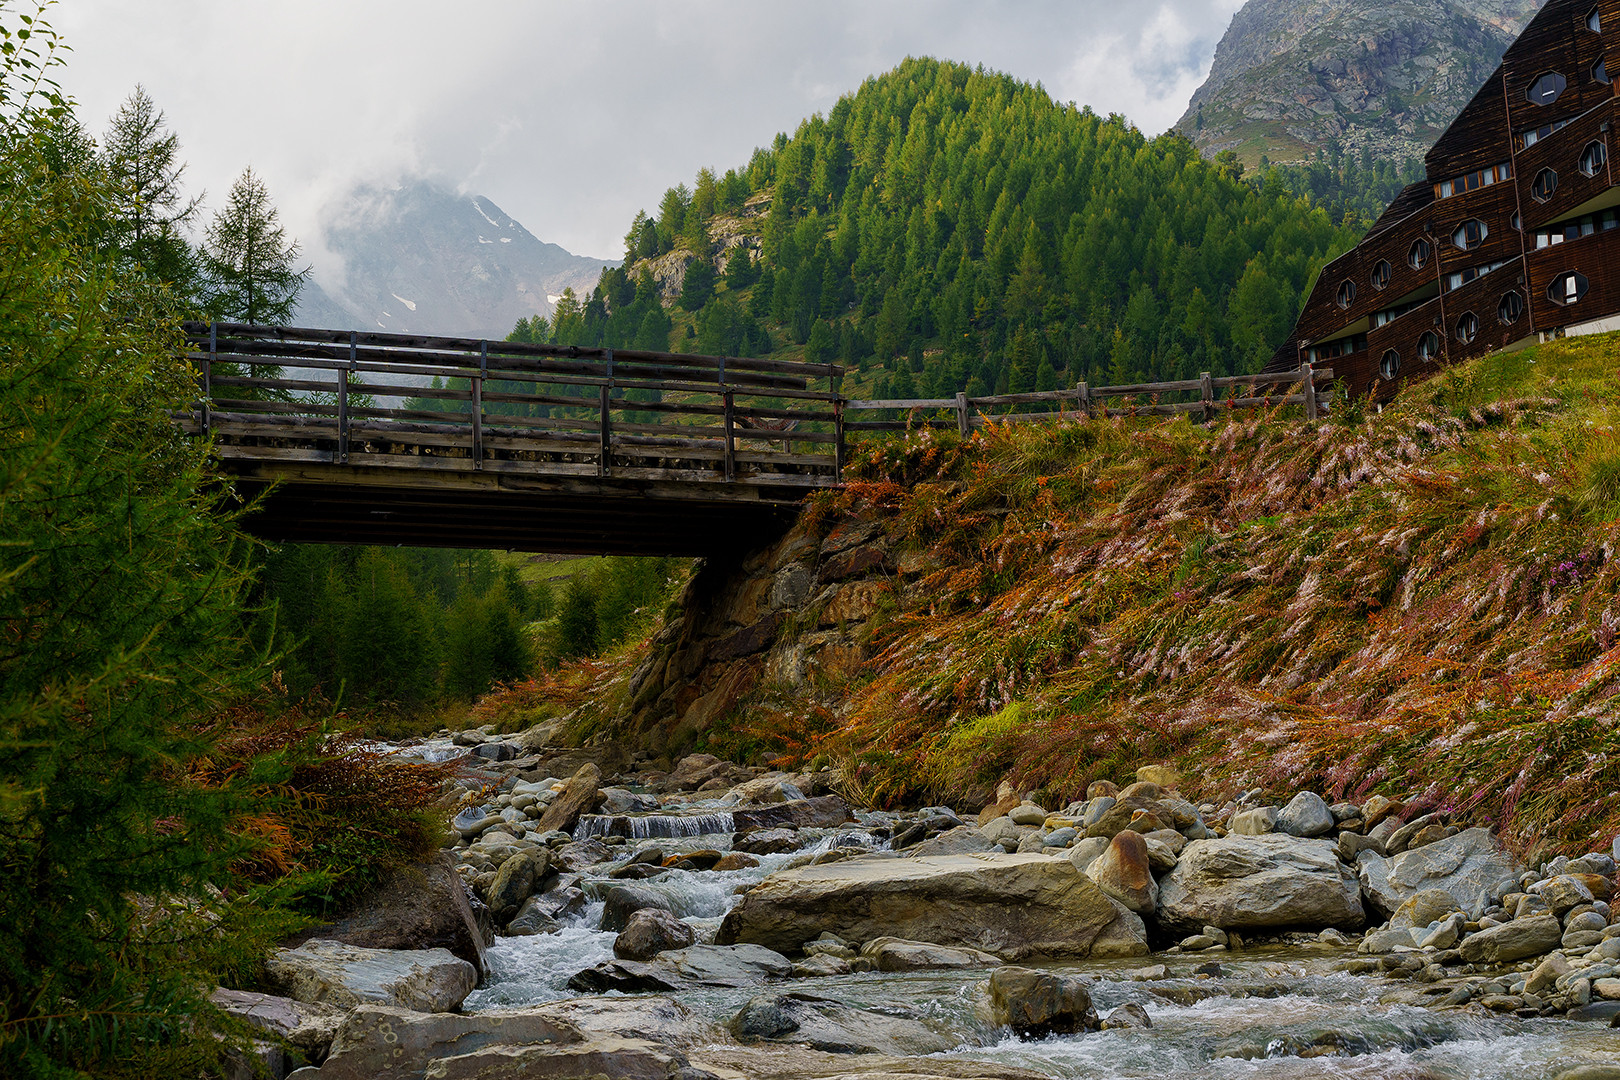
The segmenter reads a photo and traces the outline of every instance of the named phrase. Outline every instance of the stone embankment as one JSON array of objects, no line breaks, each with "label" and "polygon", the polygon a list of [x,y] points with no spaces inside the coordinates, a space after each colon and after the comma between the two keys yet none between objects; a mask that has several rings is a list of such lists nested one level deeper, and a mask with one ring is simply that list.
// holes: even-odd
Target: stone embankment
[{"label": "stone embankment", "polygon": [[[1620,923],[1612,918],[1616,852],[1575,853],[1526,868],[1487,831],[1380,796],[1332,804],[1310,791],[1275,799],[1254,791],[1220,802],[1189,799],[1169,768],[1146,765],[1126,787],[1100,780],[1075,804],[1045,807],[1005,785],[977,815],[943,806],[890,814],[847,806],[824,773],[770,773],[696,754],[664,768],[644,757],[610,778],[577,751],[550,751],[486,731],[456,735],[467,766],[445,859],[374,902],[383,912],[416,905],[420,940],[375,948],[379,925],[398,928],[403,918],[363,911],[268,959],[265,984],[283,997],[221,990],[219,1004],[264,1029],[271,1073],[310,1080],[379,1075],[407,1077],[610,1076],[697,1078],[727,1071],[777,1076],[770,1053],[863,1054],[872,1063],[937,1053],[964,1044],[936,1015],[905,1007],[865,1008],[809,991],[819,980],[865,972],[953,972],[982,981],[990,1030],[1026,1037],[1126,1028],[1155,1037],[1149,1012],[1136,1002],[1098,1010],[1091,975],[1009,965],[1155,956],[1125,974],[1165,1000],[1187,1004],[1218,992],[1223,965],[1277,947],[1316,954],[1389,987],[1384,999],[1473,1014],[1608,1022],[1620,1014]],[[471,1014],[461,1012],[494,944],[581,928],[612,937],[612,960],[581,963],[566,984],[574,999]],[[681,998],[691,990],[753,994],[720,1026],[691,1012]],[[683,913],[667,885],[678,879],[732,897],[714,919]],[[975,1071],[914,1059],[907,1076],[1033,1076],[1001,1065]],[[1340,1039],[1331,1032],[1300,1035],[1301,1055]],[[451,869],[465,891],[446,899],[443,884]],[[1200,984],[1173,977],[1170,966],[1188,966]],[[1241,993],[1289,993],[1283,982]]]}]

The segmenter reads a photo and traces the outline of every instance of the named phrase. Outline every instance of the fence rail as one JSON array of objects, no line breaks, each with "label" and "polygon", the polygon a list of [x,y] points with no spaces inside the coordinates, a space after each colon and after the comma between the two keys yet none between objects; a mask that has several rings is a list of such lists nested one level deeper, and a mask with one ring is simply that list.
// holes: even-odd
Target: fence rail
[{"label": "fence rail", "polygon": [[[1207,420],[1236,409],[1300,405],[1313,420],[1331,397],[1317,388],[1333,373],[1304,367],[1290,373],[1200,379],[1002,395],[930,399],[848,400],[840,393],[841,366],[800,362],[221,323],[189,323],[187,356],[198,368],[201,397],[178,421],[190,431],[212,435],[222,457],[243,467],[330,465],[410,468],[423,475],[481,473],[590,481],[666,482],[666,494],[699,487],[714,495],[792,502],[806,489],[839,484],[848,440],[866,433],[954,427],[965,436],[987,423],[1024,423],[1076,417],[1190,414]],[[905,413],[904,418],[846,419],[850,412]]]},{"label": "fence rail", "polygon": [[[1019,423],[1078,417],[1139,416],[1191,414],[1208,421],[1230,410],[1302,405],[1307,419],[1314,420],[1331,404],[1331,393],[1317,388],[1333,379],[1333,370],[1302,367],[1294,372],[1212,378],[1208,372],[1194,380],[1093,387],[1082,381],[1074,389],[974,397],[959,392],[954,398],[849,400],[844,407],[851,412],[876,411],[911,413],[905,420],[845,421],[844,430],[849,433],[902,431],[924,426],[938,428],[956,427],[963,437],[987,423]],[[1036,411],[995,414],[988,410],[1022,405],[1047,407]],[[1145,398],[1152,400],[1115,407],[1107,406],[1108,400]],[[1164,396],[1198,393],[1196,400],[1163,402]],[[1293,392],[1273,393],[1273,388],[1298,388]],[[948,418],[919,414],[949,412]]]}]

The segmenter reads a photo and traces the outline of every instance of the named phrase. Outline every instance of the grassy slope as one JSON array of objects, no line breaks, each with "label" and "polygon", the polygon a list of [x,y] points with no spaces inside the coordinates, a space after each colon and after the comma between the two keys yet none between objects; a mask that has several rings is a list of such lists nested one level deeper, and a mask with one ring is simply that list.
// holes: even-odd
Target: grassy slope
[{"label": "grassy slope", "polygon": [[1620,824],[1620,741],[1613,704],[1620,687],[1620,565],[1613,559],[1620,534],[1620,338],[1568,340],[1470,365],[1404,393],[1395,406],[1371,417],[1354,410],[1310,428],[1285,418],[1229,422],[1210,431],[1187,423],[1111,423],[998,431],[965,445],[923,436],[873,449],[857,464],[862,479],[822,512],[882,512],[939,567],[882,635],[869,680],[847,687],[843,727],[823,745],[843,756],[852,783],[877,800],[966,791],[1009,773],[1062,797],[1079,793],[1089,779],[1124,776],[1143,760],[1173,759],[1216,788],[1322,786],[1347,796],[1385,789],[1495,821],[1522,841],[1607,839]]}]

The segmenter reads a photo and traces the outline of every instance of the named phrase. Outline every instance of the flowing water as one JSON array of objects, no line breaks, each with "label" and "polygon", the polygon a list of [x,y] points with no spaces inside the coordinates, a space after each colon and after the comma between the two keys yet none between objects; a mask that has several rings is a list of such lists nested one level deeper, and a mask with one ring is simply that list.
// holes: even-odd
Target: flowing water
[{"label": "flowing water", "polygon": [[[1220,977],[1196,976],[1191,970],[1210,954],[1049,965],[1091,977],[1093,1002],[1102,1015],[1125,1003],[1144,1005],[1154,1024],[1150,1030],[1122,1030],[1022,1040],[990,1025],[986,969],[900,974],[867,973],[773,983],[764,988],[707,988],[674,995],[698,1015],[723,1026],[756,993],[801,993],[880,1011],[901,1006],[960,1041],[947,1055],[1015,1066],[1060,1079],[1295,1080],[1332,1077],[1347,1080],[1543,1080],[1582,1063],[1620,1063],[1620,1032],[1597,1024],[1436,1011],[1380,1000],[1398,983],[1339,970],[1352,953],[1271,949],[1219,956]],[[587,875],[580,885],[595,902],[557,934],[501,939],[489,950],[490,977],[463,1004],[468,1011],[520,1006],[580,996],[566,986],[573,974],[612,958],[613,933],[600,930],[603,894],[619,881]],[[801,853],[765,856],[758,867],[718,873],[673,870],[635,885],[663,893],[676,914],[695,927],[699,942],[711,941],[721,918],[745,890]],[[727,832],[693,833],[728,817],[719,807],[698,807],[691,815],[650,814],[617,835],[658,838],[666,852],[729,848]],[[802,833],[816,838],[810,852],[870,840],[852,828]],[[1157,962],[1168,965],[1172,978],[1152,982],[1132,980],[1128,972]],[[580,836],[609,835],[589,817],[575,833]]]}]

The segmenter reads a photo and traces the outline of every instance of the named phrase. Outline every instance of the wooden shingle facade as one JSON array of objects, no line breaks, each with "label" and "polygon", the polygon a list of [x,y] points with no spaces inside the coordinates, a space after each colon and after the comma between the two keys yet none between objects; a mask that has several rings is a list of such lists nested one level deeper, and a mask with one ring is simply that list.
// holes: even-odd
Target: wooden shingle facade
[{"label": "wooden shingle facade", "polygon": [[1291,371],[1303,364],[1332,368],[1355,393],[1388,398],[1402,381],[1431,376],[1445,365],[1557,334],[1620,329],[1620,192],[1615,173],[1615,125],[1620,109],[1610,71],[1620,78],[1620,0],[1549,0],[1503,57],[1502,64],[1426,156],[1426,181],[1404,189],[1357,247],[1323,268],[1290,338],[1265,370]]}]

